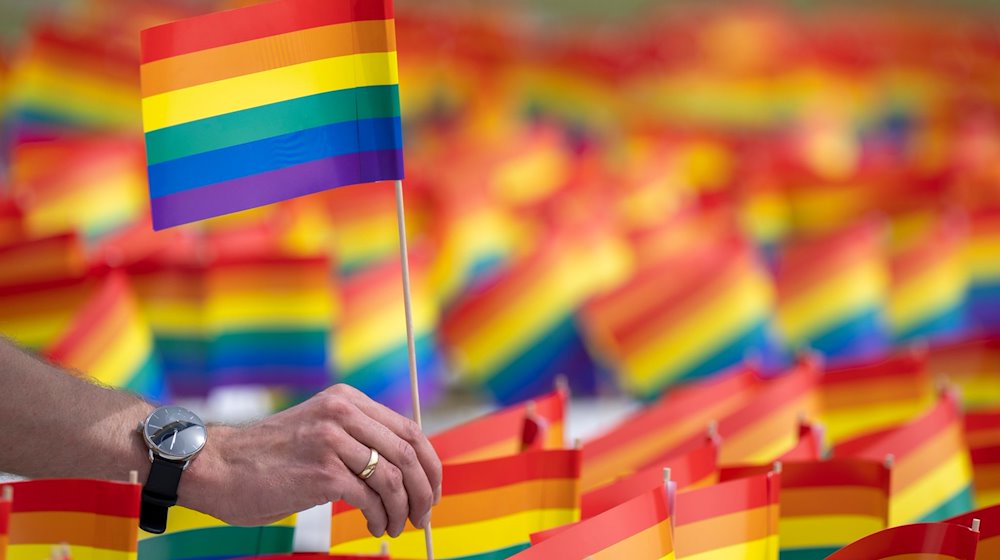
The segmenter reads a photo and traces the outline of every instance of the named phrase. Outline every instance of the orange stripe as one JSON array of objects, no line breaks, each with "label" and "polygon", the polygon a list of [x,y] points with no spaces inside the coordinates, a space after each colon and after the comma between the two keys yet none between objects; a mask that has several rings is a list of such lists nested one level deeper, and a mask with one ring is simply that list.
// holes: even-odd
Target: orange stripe
[{"label": "orange stripe", "polygon": [[862,515],[886,519],[888,515],[888,496],[877,488],[833,486],[828,487],[802,488],[782,488],[780,496],[781,517],[837,515]]},{"label": "orange stripe", "polygon": [[75,545],[114,550],[134,552],[137,548],[137,519],[127,517],[104,515],[89,513],[52,511],[54,512],[25,512],[12,514],[10,520],[9,545],[34,544],[54,544],[65,543]]},{"label": "orange stripe", "polygon": [[802,415],[809,416],[813,414],[815,407],[813,399],[807,395],[780,409],[774,410],[767,416],[743,427],[736,434],[724,434],[719,459],[719,464],[737,464],[761,459],[755,456],[766,449],[777,445],[782,441],[787,440],[787,449],[795,445],[798,433],[797,419]]},{"label": "orange stripe", "polygon": [[921,479],[934,469],[952,458],[956,453],[967,453],[964,447],[961,431],[957,424],[953,424],[932,439],[926,441],[914,452],[904,457],[896,456],[896,463],[892,470],[891,484],[893,492],[906,488],[915,482]]},{"label": "orange stripe", "polygon": [[360,53],[392,52],[396,50],[394,21],[390,19],[337,24],[307,29],[219,47],[146,63],[141,66],[142,96],[146,97],[183,88],[306,62]]},{"label": "orange stripe", "polygon": [[677,525],[675,529],[675,544],[678,557],[682,557],[764,538],[770,535],[772,530],[777,531],[778,523],[778,508],[765,506],[757,508],[733,513],[683,525]]},{"label": "orange stripe", "polygon": [[595,560],[600,560],[604,559],[611,560],[626,558],[661,558],[674,550],[670,519],[666,519],[655,526],[647,528],[590,556]]},{"label": "orange stripe", "polygon": [[[524,482],[483,491],[444,496],[439,504],[433,510],[434,527],[443,527],[461,525],[497,518],[533,509],[572,509],[576,507],[576,480],[550,479]],[[365,523],[358,510],[351,510],[333,515],[333,523],[337,525],[338,538],[340,542],[347,542],[369,536]]]},{"label": "orange stripe", "polygon": [[987,447],[1000,444],[1000,427],[973,431],[966,431],[965,437],[968,444],[971,449],[983,447]]},{"label": "orange stripe", "polygon": [[849,383],[834,385],[821,385],[820,398],[824,410],[860,409],[869,407],[876,403],[880,405],[887,403],[919,401],[932,393],[932,388],[929,383],[922,383],[927,378],[921,378],[919,383],[914,383],[913,376],[908,376],[904,379],[883,380]]},{"label": "orange stripe", "polygon": [[974,482],[976,489],[987,489],[1000,488],[1000,465],[973,465],[973,472]]}]

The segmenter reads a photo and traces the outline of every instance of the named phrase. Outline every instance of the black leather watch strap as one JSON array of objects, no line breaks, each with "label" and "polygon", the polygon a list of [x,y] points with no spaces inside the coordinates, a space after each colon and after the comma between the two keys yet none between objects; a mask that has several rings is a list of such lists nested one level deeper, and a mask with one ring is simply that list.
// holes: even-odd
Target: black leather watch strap
[{"label": "black leather watch strap", "polygon": [[154,455],[148,479],[143,489],[139,523],[141,529],[150,533],[159,534],[164,532],[166,528],[168,508],[176,504],[178,487],[185,463],[167,460]]}]

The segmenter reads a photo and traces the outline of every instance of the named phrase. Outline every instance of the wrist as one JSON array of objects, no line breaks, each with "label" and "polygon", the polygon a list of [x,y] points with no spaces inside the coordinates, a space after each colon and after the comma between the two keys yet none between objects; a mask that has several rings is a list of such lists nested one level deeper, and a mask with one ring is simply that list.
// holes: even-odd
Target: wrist
[{"label": "wrist", "polygon": [[212,515],[227,492],[227,487],[234,479],[229,473],[230,467],[225,449],[230,438],[237,429],[226,425],[208,426],[205,448],[192,459],[178,486],[178,505]]}]

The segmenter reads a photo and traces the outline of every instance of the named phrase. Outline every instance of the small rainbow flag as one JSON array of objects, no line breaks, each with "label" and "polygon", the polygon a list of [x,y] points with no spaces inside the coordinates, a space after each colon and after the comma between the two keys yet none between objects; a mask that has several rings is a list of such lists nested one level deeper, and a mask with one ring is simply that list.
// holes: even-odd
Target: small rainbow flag
[{"label": "small rainbow flag", "polygon": [[330,2],[323,0],[281,0],[187,19],[144,30],[141,36],[141,94],[154,228],[160,229],[263,205],[340,186],[403,178],[402,136],[399,110],[395,36],[392,1]]},{"label": "small rainbow flag", "polygon": [[69,545],[71,557],[98,560],[136,560],[136,555],[141,486],[135,484],[85,479],[43,479],[8,483],[13,489],[13,500],[11,506],[7,560],[36,560],[50,557],[52,547],[64,544]]},{"label": "small rainbow flag", "polygon": [[[782,560],[821,560],[838,549],[864,536],[886,528],[888,524],[890,492],[890,470],[885,464],[872,461],[849,459],[833,459],[825,461],[781,462],[781,481],[779,534]],[[725,468],[720,474],[720,479],[726,481],[767,472],[770,466]]]},{"label": "small rainbow flag", "polygon": [[103,384],[126,389],[155,400],[161,400],[165,395],[164,379],[154,347],[153,333],[141,312],[133,292],[124,273],[116,271],[108,274],[95,294],[78,312],[66,330],[45,352],[46,356],[55,363],[93,378]]},{"label": "small rainbow flag", "polygon": [[595,560],[625,558],[645,558],[671,560],[675,558],[672,530],[668,502],[668,494],[661,480],[660,485],[596,516],[574,524],[549,538],[512,557],[518,560],[533,560],[573,558],[591,558]]},{"label": "small rainbow flag", "polygon": [[850,544],[829,556],[826,560],[854,560],[863,558],[868,559],[901,560],[916,558],[931,560],[977,560],[977,547],[980,536],[979,532],[969,527],[950,523],[919,523],[889,528],[867,536]]},{"label": "small rainbow flag", "polygon": [[676,505],[674,537],[677,557],[696,560],[711,559],[778,560],[779,498],[781,487],[781,474],[773,472],[763,474],[737,479],[681,493],[676,496]]},{"label": "small rainbow flag", "polygon": [[973,482],[976,507],[985,507],[1000,504],[1000,410],[983,410],[982,411],[965,413],[964,421],[965,439],[969,449],[973,472]]},{"label": "small rainbow flag", "polygon": [[156,535],[139,531],[138,554],[144,560],[222,560],[265,554],[292,553],[296,516],[291,516],[266,526],[231,526],[211,516],[175,505],[171,510],[165,533]]},{"label": "small rainbow flag", "polygon": [[[510,406],[433,435],[429,439],[442,463],[462,463],[496,458],[521,453],[528,446],[546,449],[562,449],[565,445],[565,420],[567,392],[561,389],[520,404]],[[536,441],[526,441],[529,422],[538,426],[540,432],[533,435]]]},{"label": "small rainbow flag", "polygon": [[834,447],[834,457],[866,459],[879,462],[892,455],[892,487],[890,507],[890,526],[921,521],[936,521],[973,508],[972,485],[972,469],[963,431],[961,413],[956,396],[946,392],[929,412],[901,426],[861,436]]},{"label": "small rainbow flag", "polygon": [[[444,465],[442,499],[433,511],[434,556],[443,559],[470,559],[505,558],[528,547],[530,534],[574,522],[578,516],[577,501],[577,484],[579,473],[579,450],[542,450],[478,462]],[[331,553],[378,553],[381,542],[369,534],[361,511],[337,501],[333,506],[331,525]],[[399,560],[425,559],[424,533],[408,524],[403,533],[392,541],[392,557]]]},{"label": "small rainbow flag", "polygon": [[975,556],[976,560],[987,560],[1000,557],[1000,504],[965,513],[948,519],[942,522],[958,525],[964,527],[970,527],[974,519],[978,519],[981,523],[978,546]]}]

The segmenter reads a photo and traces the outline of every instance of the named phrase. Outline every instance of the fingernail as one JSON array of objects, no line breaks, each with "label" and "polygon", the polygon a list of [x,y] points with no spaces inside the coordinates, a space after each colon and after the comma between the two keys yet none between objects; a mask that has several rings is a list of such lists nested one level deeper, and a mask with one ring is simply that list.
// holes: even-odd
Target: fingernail
[{"label": "fingernail", "polygon": [[430,520],[430,513],[427,513],[421,520],[419,526],[420,528],[425,529],[429,526]]}]

